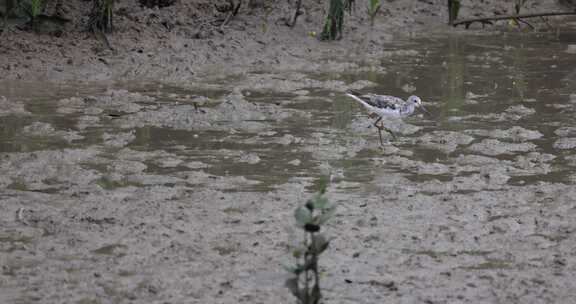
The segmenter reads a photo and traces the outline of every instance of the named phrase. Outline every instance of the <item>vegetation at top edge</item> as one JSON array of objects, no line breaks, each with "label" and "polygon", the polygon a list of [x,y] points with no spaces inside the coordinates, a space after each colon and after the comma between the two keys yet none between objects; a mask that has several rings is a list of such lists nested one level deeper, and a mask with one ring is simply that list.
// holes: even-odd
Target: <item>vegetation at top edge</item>
[{"label": "vegetation at top edge", "polygon": [[449,20],[448,22],[451,26],[458,17],[458,15],[460,8],[461,5],[460,0],[448,0],[448,12]]},{"label": "vegetation at top edge", "polygon": [[[25,14],[26,22],[33,31],[41,27],[40,23],[50,22],[61,26],[72,20],[65,18],[62,8],[66,3],[68,11],[81,9],[71,2],[63,0],[0,0],[0,15],[3,21],[0,29],[0,33],[5,29],[10,18],[21,18]],[[343,36],[346,15],[352,15],[357,4],[365,7],[371,25],[373,25],[379,12],[386,7],[387,2],[380,0],[324,0],[327,7],[326,15],[322,17],[323,21],[322,31],[317,37],[324,41],[340,40]],[[213,4],[214,8],[222,15],[215,19],[220,31],[238,14],[247,9],[254,9],[265,8],[269,11],[278,9],[283,1],[247,0],[221,0]],[[90,3],[90,11],[85,13],[90,17],[85,22],[85,28],[91,31],[99,33],[111,33],[114,29],[115,4],[120,2],[116,0],[84,0]],[[461,0],[447,0],[448,23],[452,25],[462,24],[462,22],[457,23],[463,3]],[[144,7],[161,9],[181,2],[174,0],[133,0]],[[294,27],[298,16],[305,13],[303,9],[309,0],[298,0],[289,3],[295,3],[295,7],[291,17],[284,23],[289,26]],[[525,0],[513,0],[510,5],[517,16],[533,1]],[[481,21],[475,20],[463,22],[467,27],[474,22],[478,22],[484,25],[491,24],[493,20],[500,20],[502,16],[496,16],[499,18],[487,18]],[[529,23],[521,19],[510,16],[510,22],[518,25],[523,24],[533,28]],[[55,7],[57,12],[51,15],[46,14],[46,6]],[[559,14],[568,14],[576,12],[559,12]],[[490,7],[486,5],[486,12]],[[308,32],[315,35],[315,31]]]},{"label": "vegetation at top edge", "polygon": [[350,15],[352,12],[355,0],[330,0],[330,3],[328,13],[324,23],[323,29],[320,35],[320,40],[337,40],[342,38],[342,34],[344,22],[344,17],[346,10]]}]

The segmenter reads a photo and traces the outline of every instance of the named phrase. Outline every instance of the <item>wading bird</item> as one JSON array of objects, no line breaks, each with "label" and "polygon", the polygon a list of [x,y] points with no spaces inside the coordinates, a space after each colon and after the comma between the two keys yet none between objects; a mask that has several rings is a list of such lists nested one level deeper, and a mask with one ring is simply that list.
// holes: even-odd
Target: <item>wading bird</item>
[{"label": "wading bird", "polygon": [[421,99],[417,96],[411,96],[406,100],[394,96],[370,94],[371,93],[365,94],[352,90],[347,90],[346,95],[352,98],[361,104],[370,112],[369,117],[373,118],[377,117],[377,118],[373,125],[378,129],[381,146],[383,144],[381,131],[384,130],[391,134],[393,138],[396,138],[393,132],[384,126],[381,120],[386,117],[392,117],[401,118],[409,116],[413,114],[416,108],[419,108],[429,115],[429,113],[422,105]]}]

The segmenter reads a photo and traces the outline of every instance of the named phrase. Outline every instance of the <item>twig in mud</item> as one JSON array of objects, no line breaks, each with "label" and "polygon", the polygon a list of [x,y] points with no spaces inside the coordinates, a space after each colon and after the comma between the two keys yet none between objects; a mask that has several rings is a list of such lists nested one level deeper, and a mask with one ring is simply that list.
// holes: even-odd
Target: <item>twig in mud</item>
[{"label": "twig in mud", "polygon": [[93,32],[96,37],[103,42],[106,47],[112,51],[116,51],[115,50],[111,45],[108,38],[105,33],[101,30],[95,27],[93,27]]},{"label": "twig in mud", "polygon": [[555,12],[541,13],[527,14],[523,14],[504,16],[498,16],[477,18],[467,19],[458,21],[454,21],[451,25],[455,27],[459,25],[464,25],[468,29],[472,23],[476,22],[484,24],[492,24],[491,20],[492,21],[507,20],[511,19],[512,20],[518,20],[528,18],[532,18],[552,16],[557,16],[576,15],[576,11],[570,12]]},{"label": "twig in mud", "polygon": [[301,0],[298,0],[296,4],[296,8],[291,22],[290,23],[287,19],[286,24],[286,25],[290,27],[294,27],[296,23],[298,16],[302,14],[300,10],[301,6]]},{"label": "twig in mud", "polygon": [[532,29],[533,30],[536,28],[533,25],[526,21],[521,19],[513,19],[514,21],[525,24],[526,25]]},{"label": "twig in mud", "polygon": [[93,5],[89,17],[87,30],[93,32],[97,39],[101,40],[110,50],[114,51],[105,33],[111,33],[114,27],[113,24],[113,12],[114,0],[93,0]]},{"label": "twig in mud", "polygon": [[224,26],[226,26],[232,18],[233,17],[237,15],[242,4],[242,0],[239,0],[238,4],[235,7],[233,0],[228,0],[232,8],[232,9],[228,15],[220,26],[220,30],[222,30]]}]

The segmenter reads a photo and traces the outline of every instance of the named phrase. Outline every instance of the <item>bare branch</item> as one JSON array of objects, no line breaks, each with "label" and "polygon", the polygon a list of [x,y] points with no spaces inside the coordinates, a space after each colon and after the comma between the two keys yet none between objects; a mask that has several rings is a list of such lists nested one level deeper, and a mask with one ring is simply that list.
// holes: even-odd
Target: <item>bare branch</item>
[{"label": "bare branch", "polygon": [[301,8],[301,4],[302,0],[298,0],[296,4],[296,7],[294,15],[292,19],[291,23],[288,23],[287,21],[287,25],[291,27],[294,27],[296,23],[298,17],[301,13],[300,8]]},{"label": "bare branch", "polygon": [[491,21],[508,20],[510,19],[517,20],[528,18],[533,18],[551,16],[559,16],[572,15],[576,15],[576,10],[571,12],[551,12],[543,13],[523,14],[504,16],[498,16],[478,18],[467,19],[456,21],[451,25],[455,27],[459,25],[464,25],[467,29],[473,22],[478,22],[484,24],[491,23]]}]

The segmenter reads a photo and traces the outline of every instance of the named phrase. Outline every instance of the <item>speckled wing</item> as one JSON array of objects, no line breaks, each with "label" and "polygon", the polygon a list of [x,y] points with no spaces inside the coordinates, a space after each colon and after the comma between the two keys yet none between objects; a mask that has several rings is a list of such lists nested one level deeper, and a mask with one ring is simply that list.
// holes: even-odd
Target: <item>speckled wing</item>
[{"label": "speckled wing", "polygon": [[382,109],[397,110],[404,102],[403,100],[397,97],[385,95],[379,95],[372,94],[368,95],[364,95],[370,99],[365,101],[372,106]]}]

